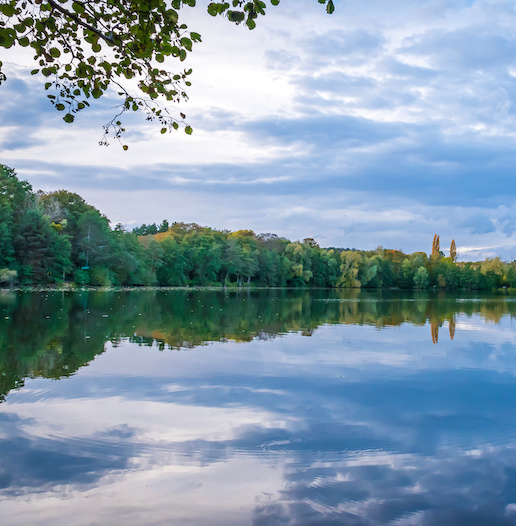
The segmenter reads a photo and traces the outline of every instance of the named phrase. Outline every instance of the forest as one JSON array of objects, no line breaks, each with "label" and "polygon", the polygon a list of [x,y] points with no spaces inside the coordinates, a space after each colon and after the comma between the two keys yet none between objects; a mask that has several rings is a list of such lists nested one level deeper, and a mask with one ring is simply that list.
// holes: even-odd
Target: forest
[{"label": "forest", "polygon": [[107,217],[77,194],[62,190],[50,192],[34,191],[28,182],[19,180],[14,169],[0,164],[0,287],[65,285],[70,286],[144,286],[291,287],[441,289],[491,290],[503,287],[516,288],[516,262],[504,262],[496,257],[477,262],[458,262],[454,239],[451,244],[449,258],[442,253],[438,234],[434,237],[430,254],[419,252],[409,254],[381,247],[368,251],[345,248],[323,248],[312,238],[294,242],[271,233],[256,234],[251,230],[218,230],[193,223],[171,222],[164,220],[160,224],[143,225],[128,232],[120,223],[112,228]]}]

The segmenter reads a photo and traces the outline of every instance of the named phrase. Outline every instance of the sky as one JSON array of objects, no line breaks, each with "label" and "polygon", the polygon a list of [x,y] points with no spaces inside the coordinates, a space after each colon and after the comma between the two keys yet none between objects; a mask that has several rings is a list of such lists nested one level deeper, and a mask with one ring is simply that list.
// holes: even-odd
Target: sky
[{"label": "sky", "polygon": [[[159,126],[134,117],[127,121],[126,151],[114,140],[109,147],[99,146],[103,125],[116,114],[116,94],[102,97],[68,126],[47,100],[42,80],[29,75],[34,63],[25,48],[3,50],[0,57],[8,80],[0,86],[0,162],[12,167],[37,190],[64,189],[78,193],[112,220],[130,229],[143,223],[185,221],[221,229],[251,229],[258,233],[272,232],[296,241],[312,236],[321,246],[365,249],[384,248],[431,252],[433,234],[440,234],[441,248],[446,254],[454,237],[460,261],[499,256],[506,260],[516,259],[516,4],[509,0],[337,0],[335,13],[329,16],[316,0],[282,0],[278,7],[270,6],[253,31],[207,15],[204,2],[181,11],[184,22],[203,37],[186,62],[193,70],[189,101],[171,110],[184,112],[194,131],[190,137],[182,132],[160,135]],[[172,59],[170,70],[184,67]]]}]

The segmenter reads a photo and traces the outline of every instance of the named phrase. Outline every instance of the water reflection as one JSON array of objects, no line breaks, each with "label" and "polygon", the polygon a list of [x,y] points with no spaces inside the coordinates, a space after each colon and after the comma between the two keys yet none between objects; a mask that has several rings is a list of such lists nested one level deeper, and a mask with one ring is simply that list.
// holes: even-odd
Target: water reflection
[{"label": "water reflection", "polygon": [[348,293],[268,291],[247,294],[179,291],[96,294],[4,295],[1,320],[2,390],[7,399],[0,407],[0,512],[10,525],[47,524],[124,524],[289,525],[432,525],[516,524],[516,393],[513,319],[515,304],[511,297],[432,297]]},{"label": "water reflection", "polygon": [[310,336],[323,324],[371,325],[378,328],[399,326],[405,323],[422,326],[429,325],[432,342],[438,344],[439,330],[444,324],[448,325],[450,339],[454,339],[457,316],[471,317],[478,314],[484,320],[497,323],[506,315],[514,316],[516,312],[516,298],[501,296],[471,297],[438,296],[352,291],[324,291],[300,292],[281,290],[239,292],[189,291],[173,291],[50,293],[3,293],[0,298],[0,397],[4,397],[9,390],[21,386],[25,377],[61,378],[69,375],[104,351],[104,344],[109,341],[116,345],[125,340],[144,346],[156,345],[161,349],[192,349],[210,342],[265,340],[294,331]]}]

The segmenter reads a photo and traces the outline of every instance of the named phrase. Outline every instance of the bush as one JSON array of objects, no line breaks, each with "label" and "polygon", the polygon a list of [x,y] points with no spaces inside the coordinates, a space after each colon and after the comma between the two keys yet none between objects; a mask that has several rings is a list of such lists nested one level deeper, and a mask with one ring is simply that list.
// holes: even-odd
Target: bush
[{"label": "bush", "polygon": [[81,269],[77,269],[74,273],[74,281],[77,286],[83,286],[88,285],[90,281],[90,277],[88,271],[86,270]]}]

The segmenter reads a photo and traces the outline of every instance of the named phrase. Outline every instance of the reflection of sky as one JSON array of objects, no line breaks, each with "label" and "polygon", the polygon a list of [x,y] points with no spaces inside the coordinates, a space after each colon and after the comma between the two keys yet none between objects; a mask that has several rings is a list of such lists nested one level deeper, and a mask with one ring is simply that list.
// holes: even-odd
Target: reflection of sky
[{"label": "reflection of sky", "polygon": [[355,525],[435,525],[516,524],[516,362],[513,358],[515,336],[509,316],[494,325],[477,316],[459,315],[454,340],[449,339],[447,321],[441,326],[438,346],[431,343],[429,323],[420,327],[407,324],[380,330],[370,326],[321,326],[310,338],[295,333],[269,341],[218,343],[188,351],[162,351],[126,343],[101,355],[74,376],[61,381],[28,380],[23,390],[11,392],[0,411],[0,514],[12,525],[45,524],[104,524],[116,522],[127,524],[288,525],[344,524]]}]

